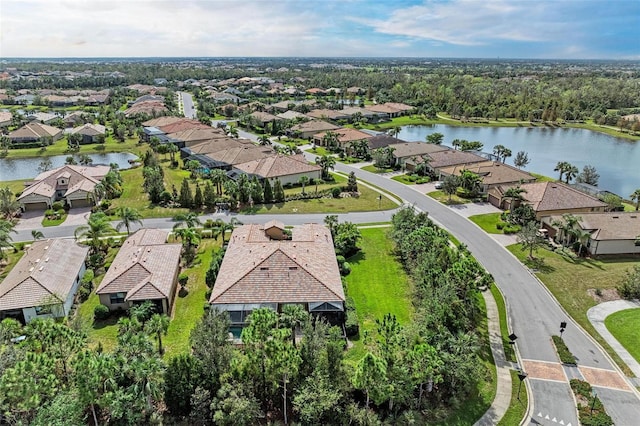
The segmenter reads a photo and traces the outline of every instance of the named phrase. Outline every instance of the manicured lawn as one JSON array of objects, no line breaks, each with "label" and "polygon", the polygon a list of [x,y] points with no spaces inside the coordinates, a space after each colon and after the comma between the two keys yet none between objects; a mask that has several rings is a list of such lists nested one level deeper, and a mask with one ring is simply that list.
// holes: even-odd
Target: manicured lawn
[{"label": "manicured lawn", "polygon": [[363,170],[374,173],[390,173],[394,171],[394,169],[390,168],[383,168],[381,169],[373,165],[369,165],[361,168]]},{"label": "manicured lawn", "polygon": [[509,344],[509,340],[508,337],[510,334],[508,327],[505,303],[502,294],[496,285],[492,285],[490,290],[495,301],[497,306],[499,315],[500,323],[500,328],[503,345],[505,356],[508,361],[516,362],[517,360],[515,355],[515,351],[513,345]]},{"label": "manicured lawn", "polygon": [[535,177],[537,182],[554,182],[558,179],[538,174],[532,172],[528,172]]},{"label": "manicured lawn", "polygon": [[13,194],[20,194],[24,189],[24,184],[25,180],[20,180],[4,181],[0,181],[0,188],[9,187]]},{"label": "manicured lawn", "polygon": [[521,262],[535,270],[538,277],[552,293],[569,314],[602,345],[627,374],[631,374],[627,367],[592,326],[586,315],[587,310],[597,304],[593,297],[588,294],[587,290],[592,289],[608,290],[615,289],[618,284],[624,277],[627,270],[639,262],[637,258],[623,257],[612,259],[593,259],[577,258],[572,253],[559,251],[553,252],[547,249],[541,249],[535,254],[536,258],[542,261],[542,266],[535,265],[527,259],[529,253],[521,250],[520,245],[515,244],[507,247]]},{"label": "manicured lawn", "polygon": [[42,226],[44,227],[48,227],[57,226],[63,223],[66,219],[68,215],[69,214],[65,214],[60,217],[61,218],[53,219],[48,219],[45,217],[42,222]]},{"label": "manicured lawn", "polygon": [[617,312],[609,316],[605,320],[605,324],[607,328],[614,336],[636,360],[640,362],[640,335],[637,330],[640,330],[640,309],[629,309]]},{"label": "manicured lawn", "polygon": [[401,324],[409,324],[414,310],[411,301],[412,289],[410,281],[404,270],[392,253],[393,243],[391,239],[387,237],[388,228],[368,228],[361,229],[362,239],[358,245],[363,248],[360,252],[348,259],[353,271],[345,279],[347,294],[353,299],[360,324],[360,339],[354,342],[354,348],[348,352],[348,359],[355,361],[360,359],[364,354],[365,349],[362,341],[365,334],[375,332],[376,326],[375,319],[382,319],[385,314],[393,313]]},{"label": "manicured lawn", "polygon": [[499,234],[503,232],[501,230],[497,229],[496,224],[501,222],[500,213],[488,213],[490,214],[485,214],[470,216],[469,219],[476,224],[486,232],[492,234]]},{"label": "manicured lawn", "polygon": [[[143,185],[144,180],[142,175],[143,167],[120,171],[124,182],[122,195],[119,198],[112,200],[111,208],[115,209],[122,206],[126,206],[131,207],[139,211],[143,218],[158,217],[171,217],[188,211],[187,209],[175,208],[168,208],[152,205],[149,200],[148,195],[144,192]],[[171,192],[173,184],[179,192],[182,180],[189,177],[190,172],[180,169],[173,169],[168,167],[164,167],[164,179],[166,189]],[[195,192],[195,184],[191,181],[189,181],[192,187],[192,191]]]},{"label": "manicured lawn", "polygon": [[314,148],[313,148],[306,150],[306,152],[320,156],[327,155],[332,155],[334,154],[326,149],[327,148],[321,147],[316,147]]},{"label": "manicured lawn", "polygon": [[427,183],[431,180],[427,177],[421,177],[416,175],[412,175],[404,174],[403,175],[395,176],[391,178],[391,179],[407,185],[414,185],[418,183]]},{"label": "manicured lawn", "polygon": [[[521,388],[520,381],[518,377],[518,373],[514,370],[511,370],[512,388],[512,393],[510,405],[504,416],[498,424],[498,426],[507,426],[518,425],[524,417],[528,404],[528,399],[524,382]],[[519,400],[518,397],[518,391],[520,387]]]},{"label": "manicured lawn", "polygon": [[454,194],[451,197],[443,192],[438,190],[439,191],[433,191],[426,194],[426,195],[435,199],[441,203],[448,205],[453,205],[471,203],[476,200],[466,198],[462,198]]},{"label": "manicured lawn", "polygon": [[21,250],[18,250],[15,254],[12,249],[4,250],[5,259],[0,260],[0,283],[4,279],[11,270],[22,256],[25,253]]},{"label": "manicured lawn", "polygon": [[184,297],[178,296],[175,301],[173,316],[167,335],[163,339],[163,344],[166,350],[165,356],[168,357],[183,353],[187,353],[190,349],[189,340],[190,332],[195,325],[202,317],[204,313],[205,295],[207,288],[205,281],[205,275],[211,261],[213,250],[220,248],[220,240],[207,239],[203,239],[200,244],[197,257],[192,266],[184,271],[190,277],[186,287],[188,292]]},{"label": "manicured lawn", "polygon": [[[117,152],[130,152],[139,155],[146,150],[149,146],[138,144],[138,138],[127,138],[124,143],[114,140],[112,136],[106,138],[105,144],[89,144],[80,146],[80,151],[75,154],[81,154]],[[7,158],[41,157],[48,156],[71,154],[67,152],[68,146],[66,136],[46,148],[46,152],[41,152],[39,148],[26,148],[10,149]]]},{"label": "manicured lawn", "polygon": [[[272,204],[256,206],[252,209],[247,209],[243,211],[259,214],[272,213],[338,213],[364,211],[370,211],[387,210],[396,208],[398,204],[384,196],[379,200],[379,193],[363,185],[358,185],[358,189],[360,193],[360,197],[338,198],[326,198],[289,201],[285,203]],[[315,191],[314,185],[306,187],[306,191]],[[299,193],[302,188],[292,188]]]}]

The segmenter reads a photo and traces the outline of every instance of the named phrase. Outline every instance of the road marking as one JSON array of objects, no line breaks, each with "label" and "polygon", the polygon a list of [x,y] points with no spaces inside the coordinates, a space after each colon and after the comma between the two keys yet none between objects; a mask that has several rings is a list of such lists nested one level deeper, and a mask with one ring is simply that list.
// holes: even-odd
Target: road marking
[{"label": "road marking", "polygon": [[632,390],[626,381],[615,371],[589,367],[580,366],[579,369],[585,380],[593,386],[595,386],[631,392]]},{"label": "road marking", "polygon": [[565,373],[560,363],[556,363],[540,361],[524,360],[522,362],[523,371],[525,371],[530,379],[538,379],[556,381],[565,383],[568,381]]},{"label": "road marking", "polygon": [[565,424],[564,420],[558,420],[557,417],[555,417],[551,418],[549,414],[543,415],[542,412],[539,412],[536,416],[546,420],[549,420],[554,423],[558,423],[561,425],[568,426],[572,426],[571,422],[570,422],[565,425]]}]

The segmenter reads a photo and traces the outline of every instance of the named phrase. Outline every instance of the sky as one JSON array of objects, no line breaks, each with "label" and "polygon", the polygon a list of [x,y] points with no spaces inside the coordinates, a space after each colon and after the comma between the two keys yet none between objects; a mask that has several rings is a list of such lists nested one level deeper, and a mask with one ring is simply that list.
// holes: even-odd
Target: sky
[{"label": "sky", "polygon": [[640,1],[634,0],[247,0],[0,0],[0,57],[214,57],[218,56],[373,57],[611,59],[640,60]]}]

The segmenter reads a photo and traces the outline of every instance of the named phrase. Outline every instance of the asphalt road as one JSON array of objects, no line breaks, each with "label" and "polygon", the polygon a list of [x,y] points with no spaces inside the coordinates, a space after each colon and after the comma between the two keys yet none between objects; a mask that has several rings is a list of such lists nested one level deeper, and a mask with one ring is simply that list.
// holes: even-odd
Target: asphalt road
[{"label": "asphalt road", "polygon": [[[631,388],[623,375],[594,340],[584,332],[564,311],[544,286],[510,253],[474,224],[445,206],[405,185],[378,175],[338,163],[335,170],[347,173],[354,171],[358,177],[397,195],[420,210],[429,212],[430,217],[445,228],[464,244],[492,275],[505,297],[511,329],[518,336],[516,343],[522,363],[521,367],[530,375],[525,381],[530,390],[530,417],[527,422],[531,424],[578,426],[578,422],[575,402],[568,384],[567,376],[559,362],[550,337],[559,333],[560,321],[566,321],[568,326],[563,336],[568,347],[577,358],[579,367],[573,374],[580,376],[589,373],[593,386],[616,425],[632,425],[640,423],[640,400],[637,392]],[[285,215],[241,215],[218,213],[201,218],[221,218],[225,220],[236,217],[243,223],[265,222],[274,219],[293,225],[309,222],[322,222],[325,214]],[[394,211],[339,214],[340,220],[361,223],[389,221]],[[47,238],[62,237],[72,238],[75,227],[58,226],[40,229]],[[146,219],[144,226],[171,229],[174,223],[171,219]],[[27,241],[32,239],[30,231],[21,231],[14,237],[14,241]]]},{"label": "asphalt road", "polygon": [[188,118],[196,118],[197,116],[196,110],[193,101],[192,94],[185,92],[179,92],[180,99],[183,105],[184,116]]}]

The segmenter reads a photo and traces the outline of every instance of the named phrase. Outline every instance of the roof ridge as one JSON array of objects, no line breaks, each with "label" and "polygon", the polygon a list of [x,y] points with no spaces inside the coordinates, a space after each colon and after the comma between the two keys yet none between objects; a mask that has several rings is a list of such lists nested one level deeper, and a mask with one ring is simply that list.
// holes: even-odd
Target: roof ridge
[{"label": "roof ridge", "polygon": [[279,251],[294,262],[294,263],[298,265],[306,272],[311,276],[330,292],[340,299],[340,296],[334,291],[325,284],[323,280],[321,280],[315,275],[307,268],[301,264],[297,260],[292,258],[286,253],[278,246],[277,252],[278,251]]}]

